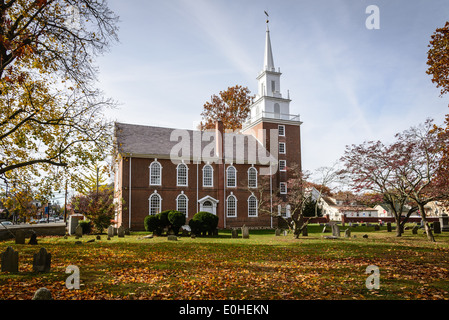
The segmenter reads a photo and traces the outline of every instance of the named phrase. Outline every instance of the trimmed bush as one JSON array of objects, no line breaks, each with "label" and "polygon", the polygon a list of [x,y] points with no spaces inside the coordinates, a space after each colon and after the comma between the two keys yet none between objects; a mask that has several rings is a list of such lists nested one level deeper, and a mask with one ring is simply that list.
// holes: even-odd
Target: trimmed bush
[{"label": "trimmed bush", "polygon": [[145,217],[144,222],[145,230],[149,232],[152,232],[156,234],[160,234],[161,229],[160,220],[158,216],[156,215],[150,215]]},{"label": "trimmed bush", "polygon": [[218,216],[208,212],[197,212],[189,222],[189,226],[191,227],[192,233],[196,234],[197,235],[209,233],[209,234],[213,234],[214,230],[217,228],[219,219]]},{"label": "trimmed bush", "polygon": [[179,232],[179,230],[186,222],[186,218],[185,214],[178,211],[170,211],[168,214],[168,219],[171,225],[172,230],[175,234],[176,236]]},{"label": "trimmed bush", "polygon": [[83,234],[90,234],[92,231],[92,222],[87,220],[81,220],[77,223],[81,226]]}]

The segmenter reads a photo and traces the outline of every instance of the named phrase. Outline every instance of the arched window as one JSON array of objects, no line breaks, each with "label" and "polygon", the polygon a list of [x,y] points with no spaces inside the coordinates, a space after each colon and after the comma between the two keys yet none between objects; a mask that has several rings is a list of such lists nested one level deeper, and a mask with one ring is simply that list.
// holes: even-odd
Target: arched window
[{"label": "arched window", "polygon": [[248,216],[251,217],[257,217],[258,215],[258,203],[257,198],[253,195],[251,195],[248,199]]},{"label": "arched window", "polygon": [[177,167],[177,186],[188,186],[188,168],[186,164],[182,163],[180,163]]},{"label": "arched window", "polygon": [[177,205],[177,211],[184,213],[187,217],[188,213],[188,199],[186,195],[182,193],[177,197],[176,201]]},{"label": "arched window", "polygon": [[237,178],[236,174],[237,172],[234,166],[233,167],[232,165],[228,167],[226,171],[227,173],[227,187],[236,187],[237,185]]},{"label": "arched window", "polygon": [[152,194],[149,199],[149,214],[151,215],[155,215],[161,212],[161,204],[162,200],[160,195],[156,192]]},{"label": "arched window", "polygon": [[151,163],[150,168],[150,185],[156,185],[160,186],[162,184],[161,179],[162,181],[162,167],[160,163],[159,163],[156,158],[155,161]]},{"label": "arched window", "polygon": [[257,188],[257,169],[254,167],[252,167],[248,169],[248,187],[251,188]]},{"label": "arched window", "polygon": [[203,167],[203,187],[213,187],[213,169],[211,165],[208,164]]},{"label": "arched window", "polygon": [[226,201],[227,205],[227,217],[237,217],[237,200],[235,196],[231,193],[232,194],[228,196]]}]

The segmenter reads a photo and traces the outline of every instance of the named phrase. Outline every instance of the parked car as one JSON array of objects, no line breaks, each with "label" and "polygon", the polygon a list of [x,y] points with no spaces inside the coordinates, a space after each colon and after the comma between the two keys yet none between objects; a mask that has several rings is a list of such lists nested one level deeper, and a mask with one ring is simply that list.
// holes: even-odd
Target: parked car
[{"label": "parked car", "polygon": [[13,223],[9,221],[4,221],[0,222],[0,225],[1,223],[4,227],[5,226],[13,225]]},{"label": "parked car", "polygon": [[40,219],[38,223],[47,223],[47,219],[45,218],[41,218],[43,219]]}]

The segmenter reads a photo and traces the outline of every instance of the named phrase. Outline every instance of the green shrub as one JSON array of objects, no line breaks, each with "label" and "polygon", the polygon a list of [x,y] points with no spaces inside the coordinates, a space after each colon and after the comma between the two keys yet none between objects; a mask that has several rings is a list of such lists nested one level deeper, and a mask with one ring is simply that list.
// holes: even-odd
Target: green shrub
[{"label": "green shrub", "polygon": [[177,235],[179,231],[179,230],[186,222],[186,217],[184,213],[177,211],[170,211],[168,214],[168,220],[169,220],[172,231]]},{"label": "green shrub", "polygon": [[193,234],[199,235],[202,233],[203,235],[208,232],[209,234],[213,234],[214,230],[217,228],[219,219],[218,216],[208,212],[197,212],[189,222],[189,225]]},{"label": "green shrub", "polygon": [[168,217],[168,214],[173,210],[166,210],[157,214],[156,216],[158,216],[160,223],[160,225],[162,229],[169,226],[170,224]]},{"label": "green shrub", "polygon": [[156,234],[160,234],[161,229],[160,220],[158,216],[159,215],[150,215],[145,217],[144,222],[145,230],[149,232],[152,232]]},{"label": "green shrub", "polygon": [[87,220],[81,220],[77,223],[81,226],[83,234],[90,234],[92,231],[92,222]]}]

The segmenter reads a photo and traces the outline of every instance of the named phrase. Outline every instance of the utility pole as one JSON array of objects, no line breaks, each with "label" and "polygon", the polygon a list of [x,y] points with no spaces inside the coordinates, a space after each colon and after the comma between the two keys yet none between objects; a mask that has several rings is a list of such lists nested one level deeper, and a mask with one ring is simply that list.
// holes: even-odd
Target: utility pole
[{"label": "utility pole", "polygon": [[65,187],[65,194],[64,211],[64,223],[68,222],[67,221],[67,194],[68,184],[68,180],[66,180]]}]

